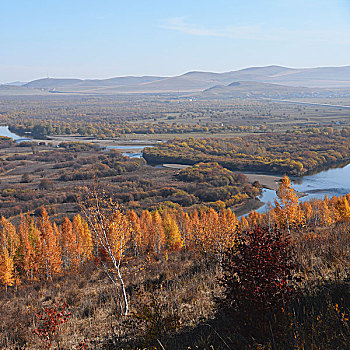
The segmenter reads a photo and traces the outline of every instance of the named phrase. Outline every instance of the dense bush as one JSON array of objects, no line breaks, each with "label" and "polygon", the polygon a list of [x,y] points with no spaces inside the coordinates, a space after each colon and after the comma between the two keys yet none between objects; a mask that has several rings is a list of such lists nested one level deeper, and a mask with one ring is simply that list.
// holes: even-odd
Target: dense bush
[{"label": "dense bush", "polygon": [[262,341],[270,336],[272,329],[277,333],[276,329],[280,327],[281,318],[285,312],[286,308],[297,295],[297,288],[291,283],[298,268],[291,244],[288,237],[277,229],[271,231],[267,228],[256,227],[240,235],[235,239],[234,246],[225,252],[222,264],[223,275],[220,279],[220,283],[223,288],[223,297],[217,300],[218,309],[220,313],[224,313],[232,317],[234,325],[247,337]]}]

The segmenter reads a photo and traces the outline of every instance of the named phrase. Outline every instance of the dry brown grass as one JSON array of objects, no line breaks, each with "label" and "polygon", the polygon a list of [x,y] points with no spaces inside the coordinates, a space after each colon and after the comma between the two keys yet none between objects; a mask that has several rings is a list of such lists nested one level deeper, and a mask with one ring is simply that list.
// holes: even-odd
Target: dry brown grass
[{"label": "dry brown grass", "polygon": [[[63,301],[69,304],[69,309],[72,313],[71,319],[60,328],[59,336],[61,349],[75,349],[81,340],[88,338],[91,348],[103,348],[106,344],[124,341],[142,334],[142,329],[135,329],[133,315],[139,311],[140,297],[146,293],[155,293],[163,311],[167,313],[176,314],[179,319],[179,325],[184,326],[196,325],[201,321],[213,316],[213,308],[212,293],[216,288],[216,265],[206,265],[199,262],[188,254],[184,253],[174,253],[166,260],[164,256],[146,263],[141,260],[126,266],[124,273],[131,306],[130,316],[120,317],[116,296],[108,278],[102,269],[91,264],[85,266],[79,271],[73,274],[57,277],[52,281],[36,282],[27,286],[22,286],[17,289],[1,290],[0,301],[0,349],[11,349],[26,346],[26,349],[40,349],[40,342],[38,337],[33,334],[38,322],[34,313],[57,302]],[[138,271],[141,263],[144,267],[142,271]]]},{"label": "dry brown grass", "polygon": [[[92,264],[88,264],[75,273],[58,277],[51,281],[35,282],[29,285],[1,291],[0,298],[0,349],[43,349],[39,339],[32,331],[39,325],[34,313],[61,300],[68,303],[72,316],[68,322],[61,326],[58,337],[61,349],[77,349],[80,341],[87,339],[88,349],[118,349],[155,348],[162,349],[159,340],[165,349],[255,349],[259,347],[235,332],[230,320],[216,314],[213,296],[220,295],[220,289],[217,283],[219,268],[215,261],[204,261],[187,252],[177,252],[164,256],[141,258],[128,262],[124,267],[124,274],[131,307],[130,315],[121,318],[112,286],[101,268]],[[348,316],[350,307],[350,289],[347,281],[350,264],[350,255],[349,222],[341,222],[329,228],[317,229],[311,232],[296,234],[295,239],[297,257],[301,265],[304,278],[302,286],[304,293],[292,308],[286,321],[288,325],[284,335],[292,347],[274,347],[278,349],[347,349],[340,346],[350,339],[349,323],[341,319],[343,313]],[[267,339],[266,344],[260,344],[262,349],[274,348],[271,339]],[[294,323],[293,330],[289,325]],[[338,312],[335,305],[340,306]]]},{"label": "dry brown grass", "polygon": [[295,244],[298,256],[298,260],[302,266],[305,288],[311,288],[315,285],[339,280],[343,280],[349,277],[350,267],[350,221],[341,221],[330,227],[322,228],[317,228],[311,231],[305,232],[296,237]]}]

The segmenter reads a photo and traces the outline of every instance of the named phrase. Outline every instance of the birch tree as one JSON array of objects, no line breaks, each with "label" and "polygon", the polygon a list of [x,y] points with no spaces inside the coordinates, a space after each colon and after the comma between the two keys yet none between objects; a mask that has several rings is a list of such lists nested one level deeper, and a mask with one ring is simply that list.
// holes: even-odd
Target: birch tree
[{"label": "birch tree", "polygon": [[106,273],[115,287],[119,304],[121,314],[128,315],[129,305],[125,285],[122,275],[122,263],[129,248],[129,243],[131,242],[132,232],[131,226],[129,221],[124,213],[121,209],[118,203],[113,202],[111,198],[107,198],[104,194],[100,195],[95,188],[89,195],[89,197],[82,207],[83,212],[85,216],[93,238],[95,254],[98,254],[102,265]]}]

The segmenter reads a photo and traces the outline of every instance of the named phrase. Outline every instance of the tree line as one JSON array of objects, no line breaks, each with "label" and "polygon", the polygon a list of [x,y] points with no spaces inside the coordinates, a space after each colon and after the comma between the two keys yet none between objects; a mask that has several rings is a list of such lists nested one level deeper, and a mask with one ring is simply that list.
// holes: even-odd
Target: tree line
[{"label": "tree line", "polygon": [[152,148],[145,148],[143,153],[146,160],[151,163],[169,163],[192,164],[200,162],[217,162],[229,170],[275,173],[301,176],[323,168],[342,163],[348,162],[350,158],[350,152],[349,129],[334,130],[333,128],[325,128],[324,130],[314,129],[282,133],[268,133],[231,138],[174,139],[165,143],[159,144]]},{"label": "tree line", "polygon": [[139,215],[133,210],[122,210],[117,204],[106,222],[96,219],[97,210],[110,205],[110,200],[104,200],[103,205],[94,203],[83,212],[85,216],[77,215],[71,220],[65,217],[60,225],[51,221],[45,208],[42,208],[40,216],[36,219],[28,215],[21,215],[19,224],[15,225],[3,216],[0,221],[0,283],[5,286],[12,286],[38,279],[51,279],[55,275],[74,270],[88,261],[92,260],[99,264],[110,263],[111,256],[98,238],[97,232],[103,232],[111,247],[113,257],[124,261],[138,256],[163,255],[173,251],[186,250],[205,257],[212,257],[221,261],[226,250],[234,246],[234,240],[240,233],[258,226],[272,228],[276,227],[288,232],[302,232],[305,228],[326,227],[338,221],[350,219],[350,195],[321,200],[315,199],[308,202],[300,202],[290,183],[289,178],[285,175],[277,192],[278,198],[271,209],[265,213],[251,212],[248,216],[238,219],[229,208],[217,211],[212,208],[204,208],[187,211],[181,208],[163,209],[151,211],[145,210]]}]

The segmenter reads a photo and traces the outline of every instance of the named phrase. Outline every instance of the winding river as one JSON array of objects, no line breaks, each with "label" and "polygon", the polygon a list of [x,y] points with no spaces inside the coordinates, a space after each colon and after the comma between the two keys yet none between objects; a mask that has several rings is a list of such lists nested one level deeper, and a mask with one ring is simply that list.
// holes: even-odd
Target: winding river
[{"label": "winding river", "polygon": [[131,145],[129,146],[117,145],[115,146],[108,146],[105,148],[110,149],[116,149],[122,151],[124,150],[124,152],[122,152],[122,155],[127,156],[131,158],[142,158],[142,152],[145,147],[153,147],[149,145],[139,145],[135,146]]},{"label": "winding river", "polygon": [[25,138],[23,137],[11,132],[8,127],[9,126],[0,126],[0,136],[10,137],[11,138],[16,142],[27,141],[31,139]]},{"label": "winding river", "polygon": [[[297,178],[291,178],[293,182],[293,187],[296,191],[307,194],[299,199],[305,201],[312,198],[323,199],[326,194],[328,197],[345,195],[345,194],[350,193],[350,164],[342,167],[325,170],[315,174]],[[109,149],[115,148],[125,152],[123,154],[132,158],[135,157],[139,158],[142,157],[142,149],[149,145],[117,145],[115,146],[108,146]],[[265,204],[257,210],[262,213],[267,210],[267,205],[269,202],[273,203],[277,193],[274,190],[264,189],[262,195],[258,198]],[[0,126],[0,136],[12,137],[17,142],[28,140],[9,131],[8,126]]]},{"label": "winding river", "polygon": [[[350,163],[344,167],[334,168],[319,172],[319,173],[298,178],[292,178],[292,185],[295,190],[307,194],[299,199],[302,201],[306,201],[312,198],[323,199],[327,195],[328,197],[337,196],[341,196],[350,193]],[[258,198],[266,204],[257,210],[260,212],[266,211],[266,205],[269,202],[273,203],[273,202],[276,197],[276,192],[269,189],[264,189],[262,195]]]}]

